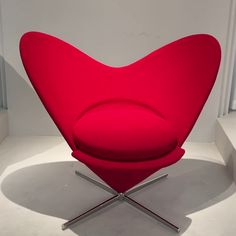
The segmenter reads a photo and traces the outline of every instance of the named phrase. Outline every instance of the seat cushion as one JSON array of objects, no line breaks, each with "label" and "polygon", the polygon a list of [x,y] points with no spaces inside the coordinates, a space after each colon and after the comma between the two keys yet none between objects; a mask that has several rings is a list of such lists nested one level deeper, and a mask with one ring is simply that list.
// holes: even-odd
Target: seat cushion
[{"label": "seat cushion", "polygon": [[151,109],[145,106],[129,103],[107,103],[101,104],[89,109],[80,116],[73,128],[73,137],[76,147],[80,150],[86,153],[102,159],[121,161],[137,161],[158,158],[171,151],[177,146],[177,139],[174,131],[170,124],[166,120]]}]

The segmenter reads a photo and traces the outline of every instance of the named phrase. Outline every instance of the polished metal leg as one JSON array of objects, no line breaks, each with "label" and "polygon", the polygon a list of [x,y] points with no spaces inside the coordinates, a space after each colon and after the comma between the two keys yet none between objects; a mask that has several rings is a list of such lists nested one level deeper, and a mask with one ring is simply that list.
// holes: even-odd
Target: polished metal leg
[{"label": "polished metal leg", "polygon": [[75,173],[77,175],[81,177],[89,182],[90,182],[96,185],[97,186],[98,186],[106,191],[115,195],[119,194],[116,191],[104,184],[99,181],[96,180],[83,174],[76,170]]},{"label": "polished metal leg", "polygon": [[131,189],[126,192],[125,191],[125,195],[129,195],[142,189],[147,186],[152,184],[162,179],[167,177],[168,175],[169,174],[164,174],[162,175],[161,175],[151,180],[150,180],[138,185]]},{"label": "polished metal leg", "polygon": [[158,221],[164,224],[177,232],[180,232],[180,228],[176,226],[149,209],[145,207],[139,203],[128,196],[129,195],[140,190],[141,189],[164,178],[168,176],[168,174],[164,174],[153,179],[143,183],[131,189],[124,193],[118,193],[114,190],[106,185],[83,174],[78,171],[75,171],[76,174],[86,180],[96,185],[109,192],[110,193],[114,194],[114,196],[105,201],[89,210],[71,220],[68,221],[62,225],[62,229],[64,230],[68,228],[71,225],[79,221],[100,210],[110,205],[116,201],[118,200],[121,201],[125,201],[138,209],[152,217]]},{"label": "polished metal leg", "polygon": [[127,196],[126,197],[125,195],[124,200],[136,208],[142,211],[143,212],[144,212],[158,221],[162,223],[171,228],[177,232],[180,232],[180,228],[171,223],[167,220],[156,214],[156,213],[145,207],[131,198]]},{"label": "polished metal leg", "polygon": [[117,196],[114,196],[105,201],[89,210],[76,217],[71,220],[68,221],[62,225],[62,230],[65,230],[66,229],[71,225],[79,221],[80,220],[81,220],[98,211],[110,205],[119,199],[119,195],[115,195]]}]

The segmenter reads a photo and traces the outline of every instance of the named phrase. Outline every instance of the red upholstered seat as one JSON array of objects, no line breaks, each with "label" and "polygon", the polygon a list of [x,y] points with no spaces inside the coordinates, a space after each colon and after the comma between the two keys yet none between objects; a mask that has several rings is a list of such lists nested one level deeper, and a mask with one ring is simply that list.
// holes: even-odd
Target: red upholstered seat
[{"label": "red upholstered seat", "polygon": [[[20,53],[27,73],[35,89],[50,115],[72,149],[72,155],[88,167],[113,189],[110,189],[105,185],[78,172],[77,174],[114,194],[114,196],[64,224],[63,229],[117,200],[124,200],[139,209],[145,212],[179,232],[179,228],[129,197],[130,192],[138,191],[141,187],[130,189],[157,171],[175,163],[184,155],[184,151],[181,147],[197,119],[205,103],[215,81],[221,58],[220,45],[214,37],[202,34],[189,36],[175,41],[128,65],[120,67],[113,67],[100,63],[82,52],[78,49],[52,36],[37,32],[29,32],[22,37],[20,43]],[[142,185],[143,187],[158,180],[154,179]]]},{"label": "red upholstered seat", "polygon": [[171,151],[177,146],[177,138],[175,130],[167,120],[156,112],[146,106],[128,102],[110,102],[94,106],[86,111],[77,121],[73,129],[73,137],[77,148],[89,154],[102,159],[107,159],[119,161],[137,161],[158,158]]}]

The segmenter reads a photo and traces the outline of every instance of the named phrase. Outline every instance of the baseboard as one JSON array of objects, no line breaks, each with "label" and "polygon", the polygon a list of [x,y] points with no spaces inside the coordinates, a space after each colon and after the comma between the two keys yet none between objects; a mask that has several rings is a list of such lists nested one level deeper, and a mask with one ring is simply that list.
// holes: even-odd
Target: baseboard
[{"label": "baseboard", "polygon": [[8,115],[7,110],[0,110],[0,144],[8,134]]},{"label": "baseboard", "polygon": [[234,179],[236,183],[236,112],[232,112],[227,115],[221,118],[218,118],[216,126],[216,132],[215,141],[216,145],[222,156],[225,162],[231,176],[234,178]]}]

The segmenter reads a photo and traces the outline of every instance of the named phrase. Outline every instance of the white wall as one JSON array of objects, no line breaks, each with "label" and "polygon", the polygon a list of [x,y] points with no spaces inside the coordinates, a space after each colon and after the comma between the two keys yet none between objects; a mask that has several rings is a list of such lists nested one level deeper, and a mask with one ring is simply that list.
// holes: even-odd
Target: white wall
[{"label": "white wall", "polygon": [[[236,56],[234,56],[234,65],[233,74],[233,78],[231,92],[230,105],[230,109],[235,110],[236,110],[236,59],[235,61]],[[234,51],[234,55],[236,54]]]},{"label": "white wall", "polygon": [[3,38],[2,29],[1,18],[2,20],[1,13],[1,6],[0,8],[0,111],[2,108],[6,108],[6,92],[5,75],[4,65],[3,48]]},{"label": "white wall", "polygon": [[[5,83],[5,76],[4,69],[3,50],[3,45],[2,28],[0,23],[0,144],[8,134],[8,116],[7,111],[2,108],[6,108],[6,101],[5,90],[6,92]],[[1,7],[0,9],[0,20],[1,18]]]},{"label": "white wall", "polygon": [[[20,37],[24,32],[32,30],[41,31],[57,36],[69,42],[103,63],[116,66],[131,63],[163,45],[186,35],[198,33],[208,33],[213,35],[220,41],[224,54],[227,37],[228,22],[231,0],[124,0],[52,0],[2,0],[2,22],[4,41],[5,58],[7,62],[6,67],[10,133],[15,135],[32,134],[40,134],[47,135],[58,134],[58,132],[30,86],[19,57],[18,44]],[[218,112],[222,74],[222,67],[215,87],[195,127],[190,136],[191,141],[213,141],[215,122]]]}]

